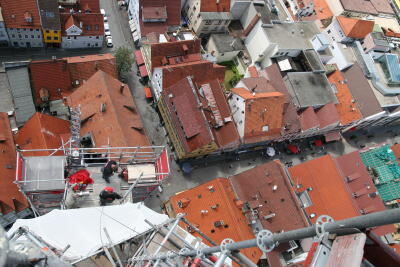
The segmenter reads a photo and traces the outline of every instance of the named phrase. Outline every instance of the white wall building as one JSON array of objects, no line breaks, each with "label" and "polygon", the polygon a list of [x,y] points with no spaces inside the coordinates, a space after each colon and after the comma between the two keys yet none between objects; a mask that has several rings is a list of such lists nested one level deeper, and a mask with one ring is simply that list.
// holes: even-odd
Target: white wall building
[{"label": "white wall building", "polygon": [[105,38],[101,35],[102,36],[63,36],[62,39],[61,47],[64,48],[70,49],[79,48],[89,48],[102,47],[103,43],[103,38]]},{"label": "white wall building", "polygon": [[272,64],[271,59],[272,58],[283,56],[294,57],[298,56],[302,50],[313,49],[311,40],[319,31],[315,23],[313,22],[305,22],[285,23],[269,25],[265,25],[262,20],[259,20],[247,37],[245,41],[245,44],[250,55],[253,63],[261,64],[259,65],[264,68]]},{"label": "white wall building", "polygon": [[131,28],[131,32],[134,32],[136,29],[137,36],[141,36],[141,31],[140,27],[139,14],[140,9],[139,8],[139,0],[129,0],[128,7],[128,17],[130,21]]},{"label": "white wall building", "polygon": [[[189,28],[195,32],[198,36],[202,36],[207,35],[211,33],[221,33],[228,32],[228,27],[232,19],[232,16],[230,12],[230,2],[225,6],[222,2],[213,0],[187,0],[182,11],[183,11],[183,15],[187,18]],[[210,3],[206,5],[207,9],[206,10],[204,6],[202,9],[201,1],[213,2],[213,4]]]},{"label": "white wall building", "polygon": [[43,42],[43,38],[41,29],[37,28],[7,28],[7,30],[9,38],[10,45],[14,47],[28,48],[33,47],[42,47],[44,46]]}]

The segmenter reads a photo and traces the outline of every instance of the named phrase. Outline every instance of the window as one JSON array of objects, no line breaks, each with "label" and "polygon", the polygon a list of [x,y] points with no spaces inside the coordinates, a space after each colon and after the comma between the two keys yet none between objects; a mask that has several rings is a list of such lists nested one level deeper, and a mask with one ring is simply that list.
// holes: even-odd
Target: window
[{"label": "window", "polygon": [[86,25],[86,30],[90,31],[91,29],[91,25]]},{"label": "window", "polygon": [[36,29],[37,32],[39,32],[39,29]]},{"label": "window", "polygon": [[303,192],[299,194],[299,198],[304,208],[305,208],[309,207],[313,205],[312,201],[309,195],[307,190],[303,191]]},{"label": "window", "polygon": [[30,30],[31,31],[33,31],[32,27]]},{"label": "window", "polygon": [[96,39],[99,39],[99,36],[96,36]]},{"label": "window", "polygon": [[262,127],[262,131],[264,132],[268,132],[269,131],[269,127],[270,126],[266,125]]},{"label": "window", "polygon": [[12,38],[15,38],[15,36],[16,35],[12,34]]},{"label": "window", "polygon": [[94,27],[95,30],[99,30],[99,25],[97,23]]},{"label": "window", "polygon": [[67,39],[70,40],[70,37],[68,35]]},{"label": "window", "polygon": [[31,38],[34,38],[34,35],[31,35]]},{"label": "window", "polygon": [[226,22],[225,20],[225,25],[228,25],[230,21],[228,19]]},{"label": "window", "polygon": [[331,30],[328,30],[327,33],[330,34],[331,32]]},{"label": "window", "polygon": [[217,20],[219,21],[216,21],[215,25],[221,25],[223,21],[221,20]]},{"label": "window", "polygon": [[74,37],[75,41],[77,38],[75,35]]},{"label": "window", "polygon": [[54,40],[58,40],[58,36],[56,36],[55,35]]},{"label": "window", "polygon": [[22,38],[22,35],[20,34],[18,34],[18,38]]},{"label": "window", "polygon": [[210,20],[205,20],[205,25],[211,25],[212,23],[212,21]]},{"label": "window", "polygon": [[95,46],[98,47],[98,43],[95,43]]},{"label": "window", "polygon": [[41,37],[42,36],[38,35],[37,38],[40,39]]},{"label": "window", "polygon": [[25,38],[28,38],[28,35],[25,35]]},{"label": "window", "polygon": [[90,47],[90,43],[88,43],[87,46]]},{"label": "window", "polygon": [[202,30],[204,31],[208,31],[209,28],[205,26],[204,26]]},{"label": "window", "polygon": [[48,30],[46,30],[46,33],[50,33],[50,31]]},{"label": "window", "polygon": [[47,38],[47,40],[51,40],[51,36],[47,36],[46,40]]}]

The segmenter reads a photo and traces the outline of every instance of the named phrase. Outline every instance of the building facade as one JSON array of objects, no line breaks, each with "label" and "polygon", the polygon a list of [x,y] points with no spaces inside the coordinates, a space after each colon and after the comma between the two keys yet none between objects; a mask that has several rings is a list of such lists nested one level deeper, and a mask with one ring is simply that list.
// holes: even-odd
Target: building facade
[{"label": "building facade", "polygon": [[0,47],[8,47],[9,45],[9,40],[7,31],[5,25],[4,20],[2,14],[2,9],[0,6]]},{"label": "building facade", "polygon": [[41,0],[37,0],[40,11],[40,16],[43,35],[43,39],[46,46],[58,46],[61,42],[61,27],[59,9],[58,2],[53,1]]},{"label": "building facade", "polygon": [[189,28],[193,30],[198,36],[204,36],[213,33],[221,33],[228,32],[228,27],[232,19],[232,16],[230,12],[230,0],[213,1],[215,0],[188,0],[185,4],[183,9],[183,13],[187,20]]}]

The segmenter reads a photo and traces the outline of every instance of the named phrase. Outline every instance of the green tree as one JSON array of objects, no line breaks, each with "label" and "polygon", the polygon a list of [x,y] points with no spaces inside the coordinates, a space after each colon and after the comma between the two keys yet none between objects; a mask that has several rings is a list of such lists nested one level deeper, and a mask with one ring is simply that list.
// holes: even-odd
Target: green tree
[{"label": "green tree", "polygon": [[133,54],[131,50],[129,48],[125,47],[120,47],[116,50],[115,55],[117,67],[118,72],[121,77],[121,75],[123,72],[127,72],[131,70],[132,65],[134,62]]}]

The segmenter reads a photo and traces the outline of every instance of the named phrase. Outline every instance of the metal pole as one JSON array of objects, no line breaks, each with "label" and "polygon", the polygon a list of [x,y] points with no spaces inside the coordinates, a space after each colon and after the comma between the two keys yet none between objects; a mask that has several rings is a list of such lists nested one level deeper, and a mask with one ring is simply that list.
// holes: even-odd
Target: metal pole
[{"label": "metal pole", "polygon": [[[216,246],[217,246],[217,244],[199,229],[188,221],[185,217],[181,217],[183,218],[181,220],[190,227],[202,237],[210,243],[211,245]],[[247,266],[252,267],[257,267],[257,265],[253,263],[250,259],[243,254],[239,252],[232,252],[232,256],[236,257],[236,258]],[[240,265],[240,262],[231,257],[231,259]]]},{"label": "metal pole", "polygon": [[[153,256],[157,255],[161,249],[167,241],[172,233],[178,225],[178,224],[180,220],[183,216],[182,214],[178,214],[176,219],[175,221],[162,241],[160,245],[156,251],[154,252]],[[158,258],[153,267],[157,267],[159,265],[160,261]]]},{"label": "metal pole", "polygon": [[120,201],[120,203],[123,203],[128,195],[130,194],[135,187],[139,182],[139,181],[143,175],[143,172],[141,172],[139,176],[136,180],[135,183],[132,184],[129,189],[125,194]]},{"label": "metal pole", "polygon": [[106,228],[104,226],[103,230],[110,244],[112,250],[116,258],[119,265],[119,266],[123,267],[123,265],[119,256],[110,237]]},{"label": "metal pole", "polygon": [[[351,218],[325,224],[324,230],[332,234],[342,234],[345,229],[347,234],[358,233],[362,230],[373,227],[390,224],[399,223],[400,221],[400,208],[387,210]],[[261,244],[264,246],[270,246],[277,243],[284,243],[293,240],[299,240],[316,236],[316,229],[315,225],[309,227],[276,234],[271,234],[271,236],[262,238]],[[226,245],[226,249],[230,251],[236,251],[244,248],[257,247],[257,239],[252,239],[229,244]],[[213,254],[211,253],[221,252],[221,246],[215,246],[213,247],[208,247],[201,250],[204,255]],[[194,250],[190,250],[179,255],[181,256],[188,256],[192,257],[198,253]],[[165,255],[156,256],[154,255],[148,258],[149,260],[160,259],[164,259]]]},{"label": "metal pole", "polygon": [[221,253],[220,256],[214,266],[215,267],[221,267],[222,265],[225,261],[227,257],[227,254],[225,253]]}]

